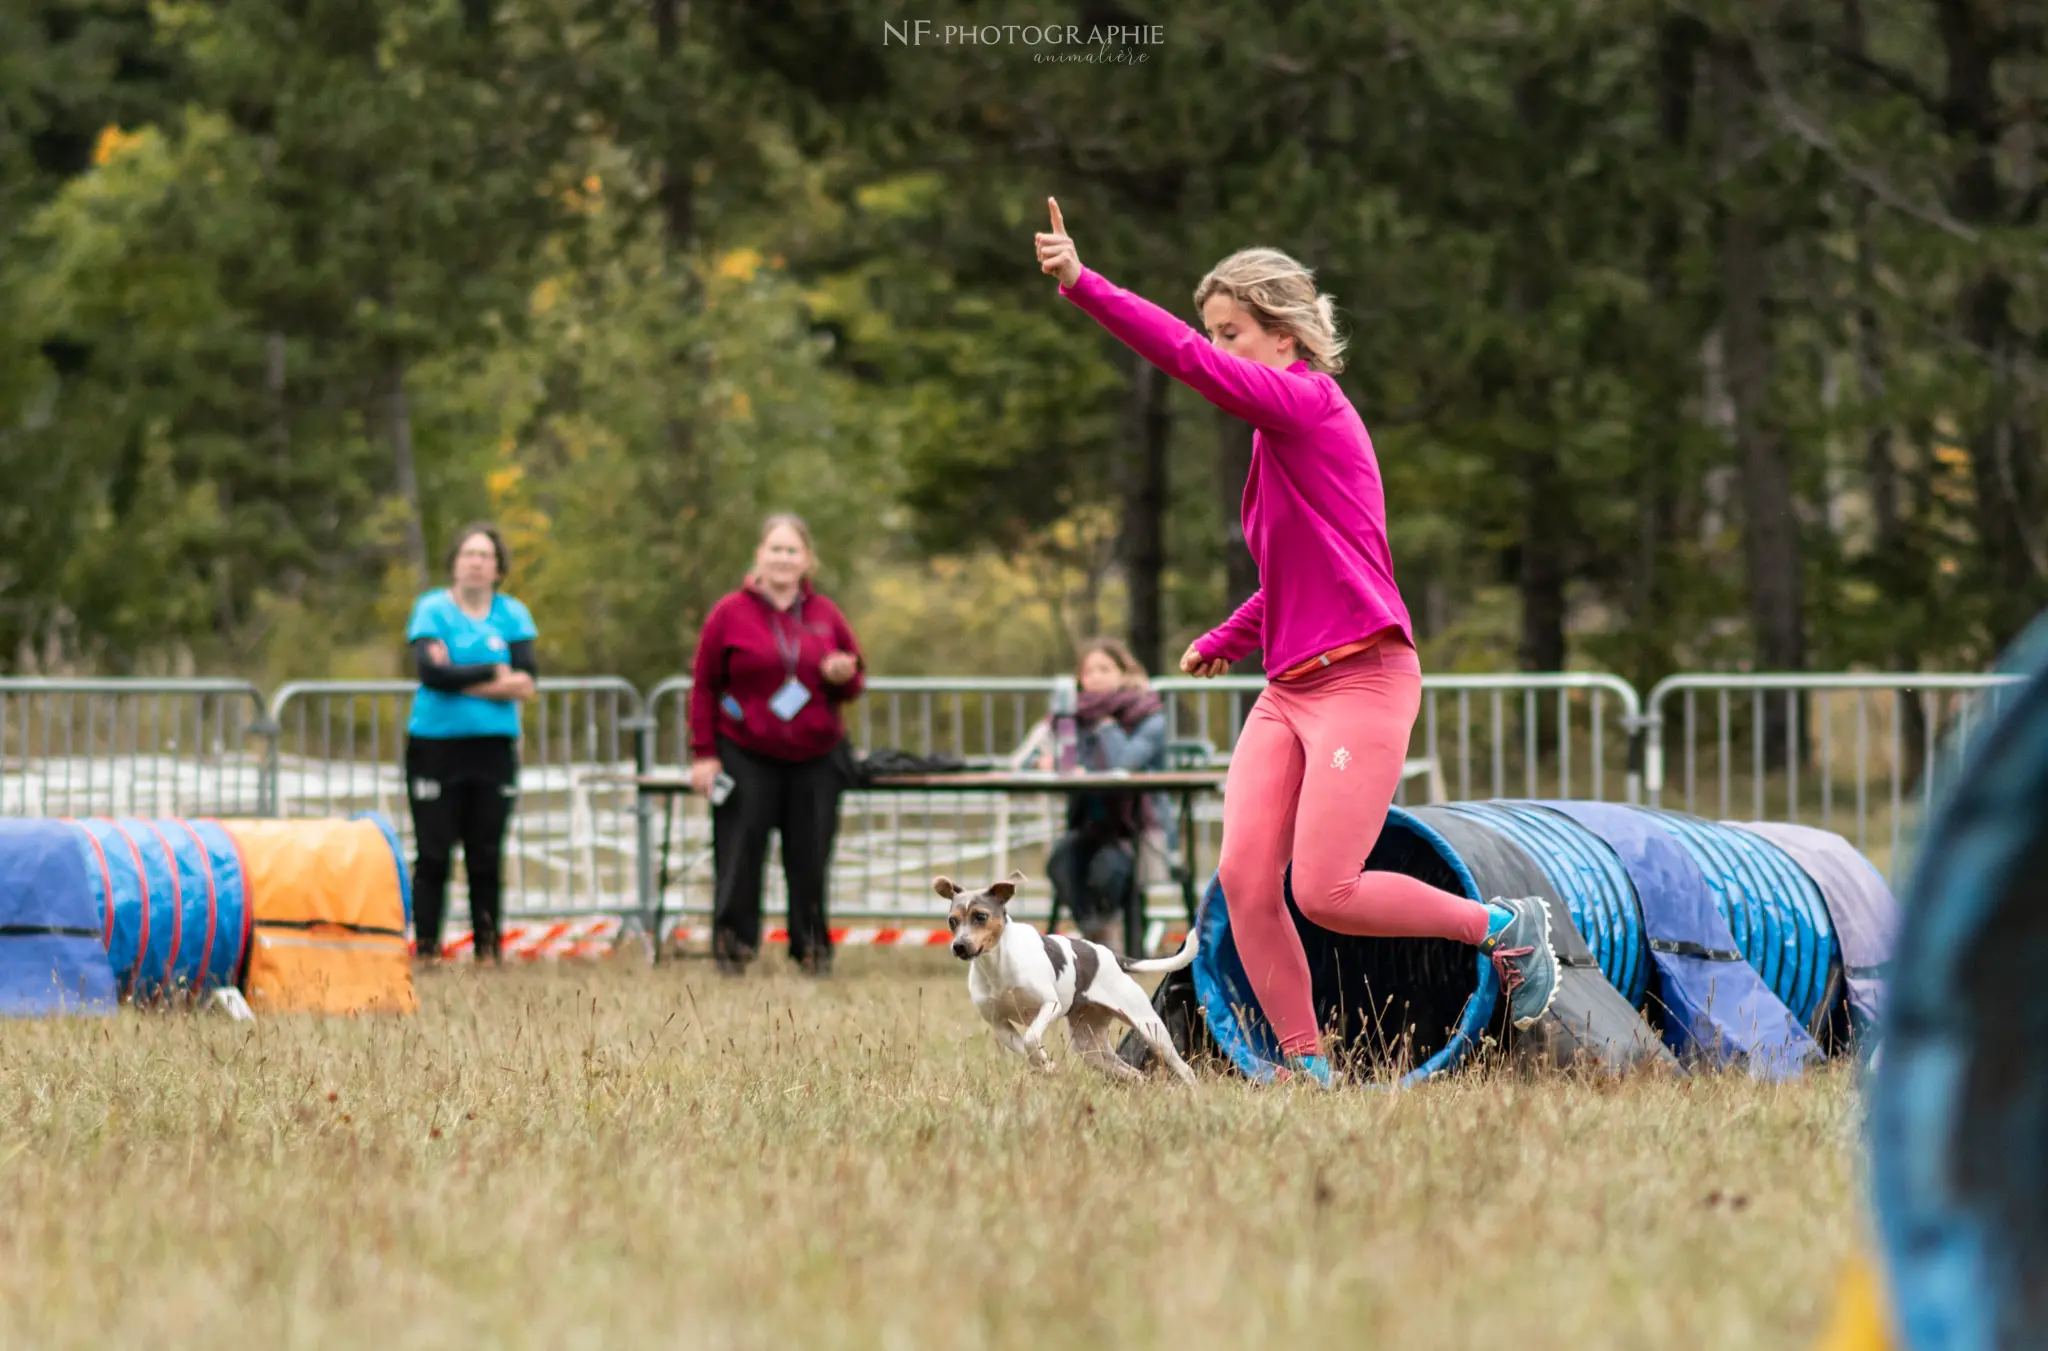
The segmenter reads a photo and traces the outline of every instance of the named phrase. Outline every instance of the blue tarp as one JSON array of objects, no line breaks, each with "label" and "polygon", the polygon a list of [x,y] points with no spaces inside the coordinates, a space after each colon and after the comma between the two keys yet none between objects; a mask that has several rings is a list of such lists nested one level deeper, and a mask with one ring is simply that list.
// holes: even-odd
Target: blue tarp
[{"label": "blue tarp", "polygon": [[1714,904],[1706,880],[1693,857],[1654,815],[1628,807],[1597,803],[1556,801],[1543,804],[1594,833],[1612,848],[1634,883],[1659,980],[1652,997],[1662,1001],[1665,1042],[1681,1055],[1745,1060],[1752,1073],[1767,1078],[1790,1077],[1821,1056],[1818,1046],[1740,952],[1729,925]]},{"label": "blue tarp", "polygon": [[1759,835],[1778,846],[1811,877],[1818,886],[1835,929],[1844,969],[1853,1030],[1860,1037],[1874,1028],[1881,1018],[1888,967],[1895,952],[1901,916],[1899,905],[1884,878],[1847,840],[1831,832],[1794,824],[1745,822],[1728,824]]},{"label": "blue tarp", "polygon": [[116,986],[103,941],[104,933],[86,863],[74,832],[63,822],[42,820],[0,820],[0,1014],[19,1016],[113,1012],[117,1005]]},{"label": "blue tarp", "polygon": [[1833,927],[1818,887],[1783,851],[1757,835],[1676,811],[1643,809],[1692,856],[1737,945],[1768,986],[1811,1034],[1825,1027],[1841,997],[1840,965]]}]

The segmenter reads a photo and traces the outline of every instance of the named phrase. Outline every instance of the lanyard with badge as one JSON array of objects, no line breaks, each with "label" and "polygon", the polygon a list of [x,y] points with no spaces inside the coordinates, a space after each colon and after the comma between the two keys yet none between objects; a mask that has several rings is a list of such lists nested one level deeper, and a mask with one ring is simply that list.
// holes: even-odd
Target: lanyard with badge
[{"label": "lanyard with badge", "polygon": [[768,702],[769,709],[780,719],[786,722],[794,718],[811,700],[812,694],[796,677],[800,659],[803,629],[802,603],[800,598],[794,605],[795,633],[793,639],[785,640],[779,612],[771,617],[771,627],[786,673],[785,681]]}]

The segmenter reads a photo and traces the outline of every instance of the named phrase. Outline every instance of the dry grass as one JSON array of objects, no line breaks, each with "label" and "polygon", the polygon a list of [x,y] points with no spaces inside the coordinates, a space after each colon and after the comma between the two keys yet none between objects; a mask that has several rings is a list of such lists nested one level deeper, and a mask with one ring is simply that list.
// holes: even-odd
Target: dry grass
[{"label": "dry grass", "polygon": [[1473,1077],[1396,1096],[1267,1090],[1209,1077],[1193,1091],[1105,1084],[1063,1057],[1058,1075],[1034,1079],[994,1047],[965,1000],[963,972],[941,955],[853,952],[831,984],[804,984],[772,968],[746,983],[720,982],[695,960],[651,972],[593,968],[437,975],[424,983],[424,1013],[413,1021],[277,1020],[255,1025],[127,1013],[107,1024],[0,1024],[0,1324],[9,1345],[688,1347],[1288,1347],[1810,1346],[1856,1223],[1854,1083],[1841,1071],[1779,1089],[1728,1078],[1612,1085]]}]

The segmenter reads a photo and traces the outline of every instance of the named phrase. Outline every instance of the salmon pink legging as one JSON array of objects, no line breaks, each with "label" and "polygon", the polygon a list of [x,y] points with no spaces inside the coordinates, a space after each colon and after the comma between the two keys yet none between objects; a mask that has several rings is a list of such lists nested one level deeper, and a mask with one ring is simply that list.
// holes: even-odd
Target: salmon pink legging
[{"label": "salmon pink legging", "polygon": [[1359,936],[1448,938],[1475,945],[1487,935],[1487,907],[1399,873],[1361,870],[1381,830],[1398,784],[1421,694],[1420,659],[1404,638],[1391,633],[1370,648],[1301,678],[1270,682],[1250,712],[1233,751],[1226,784],[1219,876],[1229,905],[1232,935],[1253,989],[1287,1054],[1315,1054],[1320,1044],[1306,956],[1285,901],[1284,880],[1291,856],[1293,900],[1306,919],[1328,930]]}]

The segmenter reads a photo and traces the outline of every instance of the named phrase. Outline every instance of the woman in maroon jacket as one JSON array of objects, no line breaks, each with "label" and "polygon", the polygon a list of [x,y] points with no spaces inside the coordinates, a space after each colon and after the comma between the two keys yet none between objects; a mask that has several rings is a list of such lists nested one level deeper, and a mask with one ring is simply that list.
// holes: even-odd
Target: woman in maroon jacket
[{"label": "woman in maroon jacket", "polygon": [[717,602],[705,622],[696,651],[689,711],[692,786],[709,796],[723,774],[731,789],[713,808],[715,888],[713,952],[722,973],[739,975],[758,950],[765,855],[770,832],[779,832],[788,894],[790,955],[807,974],[826,974],[833,950],[826,923],[827,879],[845,773],[839,752],[845,737],[840,708],[861,693],[864,661],[843,613],[809,584],[817,563],[807,527],[796,516],[781,514],[766,520],[752,571],[742,588]]}]

